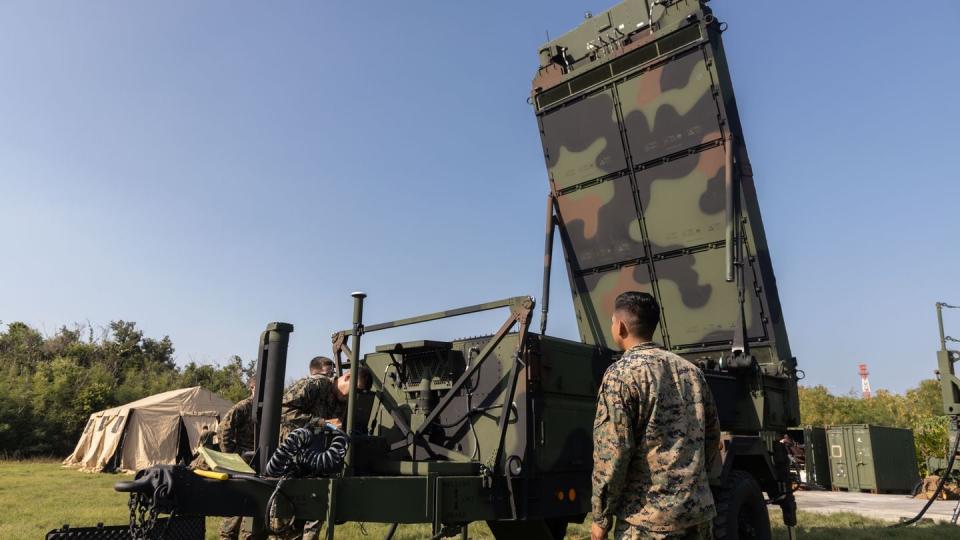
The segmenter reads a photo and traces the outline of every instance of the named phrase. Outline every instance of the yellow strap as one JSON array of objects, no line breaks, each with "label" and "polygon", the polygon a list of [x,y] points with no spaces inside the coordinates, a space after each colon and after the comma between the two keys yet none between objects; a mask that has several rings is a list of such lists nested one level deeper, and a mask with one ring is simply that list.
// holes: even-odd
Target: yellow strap
[{"label": "yellow strap", "polygon": [[216,480],[225,480],[229,479],[229,474],[220,472],[216,472],[198,469],[194,469],[193,472],[199,476]]}]

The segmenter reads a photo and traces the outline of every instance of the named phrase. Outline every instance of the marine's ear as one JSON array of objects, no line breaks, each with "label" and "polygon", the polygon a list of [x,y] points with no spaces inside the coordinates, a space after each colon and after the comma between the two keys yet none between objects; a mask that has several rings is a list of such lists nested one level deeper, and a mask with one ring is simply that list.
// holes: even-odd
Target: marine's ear
[{"label": "marine's ear", "polygon": [[617,316],[616,311],[612,316],[612,328],[611,326],[612,335],[617,342],[619,342],[629,337],[629,331],[625,322]]}]

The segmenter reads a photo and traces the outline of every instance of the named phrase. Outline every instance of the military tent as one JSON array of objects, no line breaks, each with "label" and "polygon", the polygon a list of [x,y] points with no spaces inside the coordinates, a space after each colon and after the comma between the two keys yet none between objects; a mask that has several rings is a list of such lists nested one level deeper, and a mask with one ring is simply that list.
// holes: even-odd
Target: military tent
[{"label": "military tent", "polygon": [[123,405],[91,414],[73,453],[63,461],[63,465],[93,472],[108,470],[133,471],[157,464],[172,464],[189,458],[190,450],[195,448],[204,427],[215,430],[219,420],[232,406],[231,402],[198,386],[160,393]]}]

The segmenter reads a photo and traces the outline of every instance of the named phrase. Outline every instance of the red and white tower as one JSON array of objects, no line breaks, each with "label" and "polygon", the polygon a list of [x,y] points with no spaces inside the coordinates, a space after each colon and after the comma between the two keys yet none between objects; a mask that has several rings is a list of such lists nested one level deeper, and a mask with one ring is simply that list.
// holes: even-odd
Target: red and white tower
[{"label": "red and white tower", "polygon": [[862,398],[869,399],[871,396],[871,389],[868,377],[868,371],[867,366],[865,363],[859,364],[859,372],[861,379]]}]

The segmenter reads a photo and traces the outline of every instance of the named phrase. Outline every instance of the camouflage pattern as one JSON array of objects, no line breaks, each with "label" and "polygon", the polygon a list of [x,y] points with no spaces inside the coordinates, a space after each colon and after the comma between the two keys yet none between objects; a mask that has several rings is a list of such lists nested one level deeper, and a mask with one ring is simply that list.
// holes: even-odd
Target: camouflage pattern
[{"label": "camouflage pattern", "polygon": [[213,441],[215,432],[208,429],[200,433],[197,446],[192,455],[192,460],[188,466],[192,468],[204,470],[210,470],[202,456],[199,452],[202,447],[216,449],[216,445]]},{"label": "camouflage pattern", "polygon": [[308,521],[304,524],[302,536],[302,540],[318,540],[323,526],[323,522],[318,520],[314,521]]},{"label": "camouflage pattern", "polygon": [[601,384],[594,427],[593,520],[608,528],[613,517],[639,528],[655,532],[679,532],[712,519],[716,514],[706,470],[719,462],[720,428],[713,397],[702,372],[690,362],[653,344],[647,344],[630,349],[606,371]]},{"label": "camouflage pattern", "polygon": [[[604,317],[616,296],[626,290],[644,290],[656,294],[665,311],[661,339],[675,347],[730,341],[737,321],[737,285],[726,281],[723,273],[725,221],[725,147],[705,52],[698,50],[616,85],[616,91],[605,90],[542,116],[544,148],[551,180],[558,193],[558,212],[570,259],[580,277],[575,284],[582,338],[611,346]],[[765,338],[760,299],[753,294],[747,304],[750,337]],[[662,159],[678,152],[687,154],[666,160]],[[757,290],[756,282],[747,288]]]},{"label": "camouflage pattern", "polygon": [[282,399],[281,414],[281,439],[293,430],[300,427],[319,428],[329,420],[338,419],[343,423],[346,412],[346,403],[340,400],[336,385],[338,379],[333,379],[317,374],[299,380],[285,391]]},{"label": "camouflage pattern", "polygon": [[[281,441],[293,430],[300,427],[320,427],[329,420],[338,419],[345,423],[346,403],[340,400],[336,385],[338,379],[321,373],[300,379],[285,391],[282,399],[281,420]],[[310,521],[296,520],[293,530],[279,537],[285,540],[301,539],[306,540],[316,540],[319,536],[323,523],[319,521]],[[279,523],[273,525],[278,528]]]},{"label": "camouflage pattern", "polygon": [[[255,435],[255,427],[253,415],[253,397],[247,397],[234,405],[225,415],[218,428],[219,451],[241,454],[254,451],[256,446]],[[248,538],[249,534],[242,530],[242,517],[228,517],[222,519],[219,534],[220,540],[236,540],[240,538]]]},{"label": "camouflage pattern", "polygon": [[191,462],[187,466],[194,469],[206,470],[210,470],[203,457],[203,456],[198,453],[193,454]]},{"label": "camouflage pattern", "polygon": [[202,447],[215,448],[214,439],[215,431],[208,429],[204,429],[201,433],[198,440],[197,450]]},{"label": "camouflage pattern", "polygon": [[[615,297],[628,289],[653,293],[663,309],[659,338],[668,349],[684,353],[729,348],[739,324],[739,283],[726,280],[727,226],[742,238],[743,256],[744,324],[746,336],[762,361],[770,361],[773,372],[792,362],[752,179],[716,20],[707,6],[696,0],[679,0],[662,3],[627,1],[582,23],[578,28],[543,45],[533,91],[551,189],[557,195],[557,215],[582,341],[613,346],[607,321]],[[727,174],[736,182],[733,219],[727,219]]]},{"label": "camouflage pattern", "polygon": [[[321,520],[308,521],[296,519],[290,529],[281,534],[268,536],[272,540],[318,540],[324,524]],[[279,530],[287,524],[287,521],[276,518],[271,518],[271,527],[275,530]]]},{"label": "camouflage pattern", "polygon": [[226,414],[220,424],[218,429],[219,447],[220,451],[241,454],[254,451],[256,447],[254,418],[253,417],[253,397],[247,397],[234,405]]},{"label": "camouflage pattern", "polygon": [[244,531],[242,522],[244,518],[239,516],[234,517],[226,517],[222,519],[219,531],[219,540],[236,540],[241,539],[245,540],[251,537],[248,531]]},{"label": "camouflage pattern", "polygon": [[[302,540],[307,539],[314,540],[318,538],[313,532],[311,537],[305,534],[305,523],[318,523],[322,526],[322,522],[317,521],[311,522],[306,522],[301,519],[295,519],[291,525],[288,519],[282,519],[275,517],[270,517],[271,528],[276,531],[283,530],[282,534],[275,534],[265,537],[271,540]],[[271,516],[276,515],[273,512]],[[289,523],[289,529],[286,528]]]},{"label": "camouflage pattern", "polygon": [[708,521],[679,531],[671,532],[658,532],[630,525],[625,522],[617,522],[615,527],[613,536],[614,540],[713,540],[712,522]]}]

